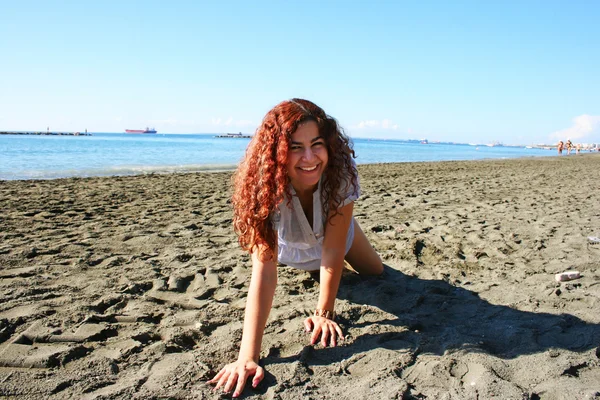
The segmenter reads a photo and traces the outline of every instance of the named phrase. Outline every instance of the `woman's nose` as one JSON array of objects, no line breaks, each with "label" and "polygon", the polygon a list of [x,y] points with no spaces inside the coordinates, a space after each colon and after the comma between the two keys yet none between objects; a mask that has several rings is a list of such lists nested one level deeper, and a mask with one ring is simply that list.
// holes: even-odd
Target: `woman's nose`
[{"label": "woman's nose", "polygon": [[308,161],[312,160],[314,157],[314,153],[311,147],[309,147],[305,149],[303,156],[304,159]]}]

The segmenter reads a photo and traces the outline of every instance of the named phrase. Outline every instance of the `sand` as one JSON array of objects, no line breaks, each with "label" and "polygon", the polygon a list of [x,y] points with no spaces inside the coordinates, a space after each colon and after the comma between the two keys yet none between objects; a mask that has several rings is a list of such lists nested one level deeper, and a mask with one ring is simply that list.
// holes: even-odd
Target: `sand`
[{"label": "sand", "polygon": [[[529,159],[368,165],[359,167],[364,195],[355,204],[355,216],[387,265],[383,277],[363,278],[347,271],[343,277],[335,308],[347,339],[337,348],[310,347],[301,322],[316,306],[319,286],[308,273],[281,266],[279,281],[262,348],[262,362],[268,374],[258,389],[247,388],[241,397],[259,399],[493,399],[600,399],[600,244],[591,244],[587,236],[600,236],[600,154]],[[240,250],[231,227],[229,172],[145,176],[0,182],[0,398],[40,399],[221,398],[205,383],[226,363],[235,360],[242,331],[243,310],[251,271],[249,257]],[[579,270],[581,278],[558,284],[553,275],[568,270]]]}]

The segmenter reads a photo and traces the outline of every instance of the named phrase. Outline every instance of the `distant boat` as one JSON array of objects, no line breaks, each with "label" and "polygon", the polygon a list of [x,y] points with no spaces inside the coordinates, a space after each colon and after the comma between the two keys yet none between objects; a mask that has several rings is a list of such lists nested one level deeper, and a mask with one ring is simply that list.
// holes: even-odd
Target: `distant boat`
[{"label": "distant boat", "polygon": [[127,129],[125,131],[126,133],[141,134],[155,134],[158,132],[153,128],[151,129],[147,127],[146,128],[145,130],[141,130]]},{"label": "distant boat", "polygon": [[428,140],[426,139],[421,139],[420,144],[428,144]]}]

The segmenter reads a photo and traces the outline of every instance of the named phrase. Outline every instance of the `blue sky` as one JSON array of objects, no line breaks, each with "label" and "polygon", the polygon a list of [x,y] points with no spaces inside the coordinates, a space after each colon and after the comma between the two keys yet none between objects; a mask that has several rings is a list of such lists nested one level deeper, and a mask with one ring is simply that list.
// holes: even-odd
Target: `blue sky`
[{"label": "blue sky", "polygon": [[350,136],[488,143],[495,140],[508,144],[551,143],[569,138],[577,142],[600,142],[600,1],[369,1],[210,1],[0,1],[0,130],[34,130],[122,132],[127,128],[155,127],[161,133],[253,132],[266,112],[281,100],[296,97],[311,99],[337,118]]}]

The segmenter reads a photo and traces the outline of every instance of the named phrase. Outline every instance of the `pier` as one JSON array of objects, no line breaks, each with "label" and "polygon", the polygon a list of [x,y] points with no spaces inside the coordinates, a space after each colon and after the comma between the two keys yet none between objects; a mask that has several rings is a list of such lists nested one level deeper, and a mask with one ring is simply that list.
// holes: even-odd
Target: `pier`
[{"label": "pier", "polygon": [[31,131],[0,131],[0,135],[29,135],[52,136],[92,136],[92,133],[72,132],[59,132],[41,131],[37,132]]},{"label": "pier", "polygon": [[239,133],[228,133],[214,136],[216,137],[214,138],[252,138],[252,135],[247,135],[241,133],[241,132]]}]

